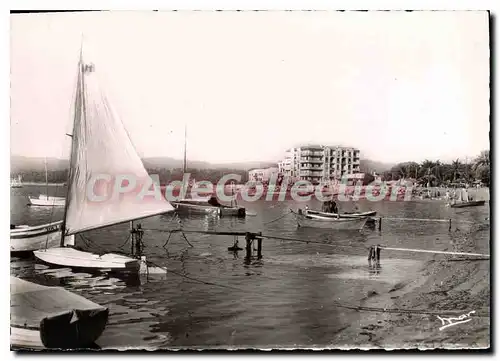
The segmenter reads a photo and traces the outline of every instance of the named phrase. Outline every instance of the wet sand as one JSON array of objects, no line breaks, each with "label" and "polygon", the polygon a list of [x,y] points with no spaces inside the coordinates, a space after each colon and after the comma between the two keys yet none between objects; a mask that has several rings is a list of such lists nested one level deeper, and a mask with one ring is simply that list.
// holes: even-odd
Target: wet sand
[{"label": "wet sand", "polygon": [[[422,270],[411,280],[391,286],[381,287],[368,292],[366,297],[360,303],[361,307],[381,308],[380,312],[359,310],[359,322],[354,322],[337,335],[333,343],[337,346],[344,345],[349,348],[372,348],[425,349],[444,348],[448,349],[459,348],[489,348],[490,341],[490,261],[476,257],[437,255],[428,261]],[[481,232],[489,232],[489,224],[474,226],[469,232],[453,231],[453,242],[447,250],[458,252],[471,252],[489,254],[489,244],[476,244],[476,240],[490,238],[476,236]],[[438,317],[458,317],[471,311],[471,321],[438,330],[444,325]],[[392,310],[415,310],[429,312],[430,314],[383,312],[383,309]],[[390,257],[389,251],[384,257]]]}]

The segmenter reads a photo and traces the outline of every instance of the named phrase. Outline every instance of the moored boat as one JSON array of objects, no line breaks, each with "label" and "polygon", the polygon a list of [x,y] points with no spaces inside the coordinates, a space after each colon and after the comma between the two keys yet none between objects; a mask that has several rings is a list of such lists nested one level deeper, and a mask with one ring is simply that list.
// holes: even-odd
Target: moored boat
[{"label": "moored boat", "polygon": [[[140,272],[142,264],[146,263],[142,253],[142,231],[139,225],[134,227],[134,221],[167,213],[174,210],[173,206],[164,198],[141,197],[141,193],[125,192],[118,197],[112,197],[104,201],[97,202],[89,196],[102,199],[107,197],[109,183],[104,182],[94,186],[90,195],[88,190],[92,177],[96,174],[104,174],[111,179],[121,178],[124,174],[135,179],[136,190],[149,189],[154,183],[145,168],[121,120],[113,110],[99,84],[94,64],[84,62],[82,52],[77,67],[78,74],[73,109],[73,131],[71,135],[71,144],[69,176],[63,221],[61,227],[61,238],[59,247],[43,249],[33,252],[36,258],[51,265],[77,268],[132,272]],[[130,257],[113,253],[96,254],[77,250],[64,244],[64,238],[88,231],[127,222],[131,223],[131,240],[133,253]]]},{"label": "moored boat", "polygon": [[66,350],[90,347],[100,337],[106,326],[109,313],[109,309],[59,287],[50,287],[39,285],[11,276],[11,317],[10,321],[11,337],[11,347],[35,349],[53,348]]},{"label": "moored boat", "polygon": [[310,214],[308,210],[304,211],[300,210],[296,215],[297,222],[299,227],[318,228],[330,229],[339,230],[361,230],[365,225],[369,217],[347,218],[327,217],[315,214]]},{"label": "moored boat", "polygon": [[340,218],[361,218],[366,217],[375,216],[377,212],[376,211],[358,212],[354,212],[350,213],[346,212],[338,214],[334,213],[329,213],[312,210],[307,210],[308,215],[318,215],[323,217]]},{"label": "moored boat", "polygon": [[38,198],[30,197],[29,198],[30,205],[35,206],[52,206],[61,207],[65,205],[65,198],[63,197],[56,197],[50,196],[43,194],[41,194]]},{"label": "moored boat", "polygon": [[216,205],[210,204],[209,200],[201,199],[184,199],[171,203],[178,212],[183,212],[197,214],[213,214],[221,216],[244,217],[246,216],[246,211],[244,207],[238,206],[229,206],[220,204]]},{"label": "moored boat", "polygon": [[57,247],[59,245],[61,237],[61,229],[62,221],[52,222],[52,223],[35,226],[21,225],[11,225],[10,234],[10,252],[30,252],[45,248]]}]

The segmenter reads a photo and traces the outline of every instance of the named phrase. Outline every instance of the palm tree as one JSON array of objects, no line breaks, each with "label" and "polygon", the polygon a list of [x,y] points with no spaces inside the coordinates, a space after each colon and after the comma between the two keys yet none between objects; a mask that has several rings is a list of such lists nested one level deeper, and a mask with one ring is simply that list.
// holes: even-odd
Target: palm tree
[{"label": "palm tree", "polygon": [[462,170],[462,164],[458,158],[452,162],[450,172],[453,176],[452,181],[455,182],[456,182],[457,178],[457,175],[461,175],[462,173],[461,168]]},{"label": "palm tree", "polygon": [[489,150],[485,150],[481,152],[481,153],[476,159],[473,165],[473,170],[475,171],[480,167],[490,167],[490,152]]}]

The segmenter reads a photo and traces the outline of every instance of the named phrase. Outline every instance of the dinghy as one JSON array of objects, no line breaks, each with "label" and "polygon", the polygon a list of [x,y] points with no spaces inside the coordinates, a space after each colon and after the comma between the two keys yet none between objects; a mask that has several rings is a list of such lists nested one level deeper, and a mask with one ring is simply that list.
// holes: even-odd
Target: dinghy
[{"label": "dinghy", "polygon": [[10,249],[11,253],[22,252],[30,252],[46,248],[57,247],[60,243],[62,221],[52,222],[52,223],[35,226],[21,225],[11,225],[10,234]]},{"label": "dinghy", "polygon": [[50,196],[43,194],[41,194],[38,198],[30,197],[29,196],[29,201],[31,206],[46,206],[59,207],[63,207],[65,204],[65,198],[63,197],[56,197]]},{"label": "dinghy", "polygon": [[246,217],[246,211],[244,207],[232,206],[228,206],[220,204],[216,205],[211,205],[208,199],[185,199],[173,202],[172,204],[178,212],[182,213],[203,214],[215,214],[221,216]]},{"label": "dinghy", "polygon": [[[155,185],[144,167],[122,122],[113,111],[104,93],[99,86],[94,64],[84,63],[82,53],[78,65],[78,74],[74,105],[73,128],[68,186],[62,227],[61,247],[43,249],[34,252],[35,257],[48,264],[66,267],[138,272],[145,260],[140,254],[141,240],[136,238],[143,231],[134,227],[133,221],[174,211],[173,206],[160,194],[159,185]],[[136,244],[131,248],[137,253],[130,257],[114,253],[96,254],[79,251],[70,247],[64,247],[63,237],[73,235],[126,222],[131,222],[132,241]],[[144,194],[151,194],[151,186],[158,191],[153,196]],[[135,187],[129,185],[134,182]],[[127,192],[122,190],[127,187]]]},{"label": "dinghy", "polygon": [[350,213],[342,213],[338,214],[334,213],[328,213],[319,211],[311,210],[307,210],[308,214],[311,215],[318,215],[323,217],[340,218],[361,218],[366,217],[375,216],[377,212],[375,211],[370,211],[358,213],[354,212]]},{"label": "dinghy", "polygon": [[361,230],[365,225],[369,217],[347,218],[341,218],[327,217],[320,215],[314,214],[310,214],[308,210],[304,211],[300,210],[296,215],[297,222],[299,227],[316,228],[330,229],[339,230]]},{"label": "dinghy", "polygon": [[47,348],[55,348],[64,350],[91,347],[101,335],[107,323],[109,312],[107,308],[93,302],[59,287],[50,287],[39,285],[11,276],[11,303],[10,310],[11,347],[16,348],[42,349]]}]

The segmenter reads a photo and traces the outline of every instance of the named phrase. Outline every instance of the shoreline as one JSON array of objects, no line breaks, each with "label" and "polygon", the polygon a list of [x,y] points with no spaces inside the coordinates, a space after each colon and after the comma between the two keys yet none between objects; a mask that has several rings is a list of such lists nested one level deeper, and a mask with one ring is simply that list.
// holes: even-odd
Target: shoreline
[{"label": "shoreline", "polygon": [[[333,342],[337,345],[345,344],[352,348],[411,349],[449,349],[468,348],[485,349],[491,347],[490,340],[490,260],[470,260],[456,261],[461,257],[436,255],[425,262],[424,267],[417,272],[413,278],[391,286],[381,286],[372,294],[360,300],[359,307],[378,308],[380,312],[358,310],[360,320],[338,333]],[[476,226],[475,230],[453,232],[453,246],[446,249],[452,251],[489,253],[489,247],[478,247],[473,236],[477,232],[489,232],[489,224]],[[438,317],[458,317],[475,310],[470,322],[439,330],[443,323]],[[383,309],[394,310],[413,310],[417,313],[394,313],[384,312]],[[418,311],[429,312],[429,314],[418,313]],[[453,312],[453,316],[449,312]]]}]

